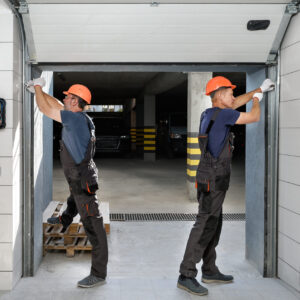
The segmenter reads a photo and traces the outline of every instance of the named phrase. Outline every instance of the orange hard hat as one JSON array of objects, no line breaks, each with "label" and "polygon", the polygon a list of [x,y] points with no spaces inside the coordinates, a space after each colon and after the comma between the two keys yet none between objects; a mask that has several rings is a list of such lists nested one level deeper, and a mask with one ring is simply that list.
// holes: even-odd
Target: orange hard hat
[{"label": "orange hard hat", "polygon": [[80,84],[74,84],[67,90],[69,91],[64,91],[63,94],[68,95],[68,94],[72,94],[77,96],[81,98],[87,102],[89,105],[91,102],[91,93],[89,89],[85,86]]},{"label": "orange hard hat", "polygon": [[222,76],[217,76],[209,80],[206,86],[206,95],[210,95],[213,91],[215,91],[220,88],[223,87],[230,87],[231,89],[235,89],[236,87],[236,85],[232,85],[232,83],[226,78]]}]

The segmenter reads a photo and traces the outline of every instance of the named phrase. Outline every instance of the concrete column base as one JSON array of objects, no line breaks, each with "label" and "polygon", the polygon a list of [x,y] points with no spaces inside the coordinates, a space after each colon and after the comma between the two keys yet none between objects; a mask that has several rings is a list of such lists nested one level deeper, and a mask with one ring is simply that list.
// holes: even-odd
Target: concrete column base
[{"label": "concrete column base", "polygon": [[193,202],[197,202],[197,189],[195,187],[195,183],[193,182],[191,182],[187,180],[187,188],[188,196],[189,200]]},{"label": "concrete column base", "polygon": [[154,153],[144,153],[144,161],[156,161],[156,154]]}]

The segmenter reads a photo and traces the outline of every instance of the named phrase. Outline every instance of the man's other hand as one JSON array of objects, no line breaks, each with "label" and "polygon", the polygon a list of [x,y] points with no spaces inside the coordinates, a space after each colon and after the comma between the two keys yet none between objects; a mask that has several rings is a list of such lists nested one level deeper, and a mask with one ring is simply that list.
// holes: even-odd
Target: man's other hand
[{"label": "man's other hand", "polygon": [[263,97],[263,93],[256,93],[253,95],[253,99],[256,98],[260,101],[259,102],[261,101]]}]

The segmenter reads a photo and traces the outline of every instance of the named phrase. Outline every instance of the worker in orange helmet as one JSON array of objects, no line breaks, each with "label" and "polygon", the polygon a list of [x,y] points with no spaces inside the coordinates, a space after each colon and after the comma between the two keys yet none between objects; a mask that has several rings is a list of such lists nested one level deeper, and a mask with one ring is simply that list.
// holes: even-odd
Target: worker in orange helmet
[{"label": "worker in orange helmet", "polygon": [[61,216],[49,218],[47,223],[56,224],[62,224],[65,229],[71,224],[74,217],[79,213],[83,225],[86,233],[92,245],[92,264],[90,274],[86,277],[78,282],[78,286],[86,288],[105,283],[105,279],[107,274],[108,250],[106,233],[104,228],[102,215],[99,211],[96,193],[98,186],[98,171],[93,159],[95,152],[95,127],[89,116],[84,112],[85,106],[91,103],[91,92],[86,86],[79,84],[72,85],[67,91],[63,92],[66,95],[62,103],[55,98],[45,93],[42,89],[45,84],[44,78],[38,78],[27,82],[26,86],[28,90],[36,95],[36,102],[40,111],[47,116],[63,124],[60,156],[65,176],[68,182],[70,190],[70,195],[67,201],[67,207]]},{"label": "worker in orange helmet", "polygon": [[[260,121],[260,102],[263,97],[263,93],[274,89],[275,85],[270,79],[266,79],[259,88],[236,98],[233,95],[233,91],[236,87],[226,78],[222,76],[217,76],[208,81],[206,88],[206,95],[210,95],[212,102],[212,107],[203,112],[200,119],[199,138],[199,145],[201,152],[201,156],[196,175],[197,195],[199,206],[198,214],[194,225],[190,233],[183,259],[180,266],[180,274],[177,285],[180,288],[197,295],[207,295],[209,291],[196,280],[197,272],[196,264],[202,260],[202,282],[207,283],[228,283],[233,281],[233,276],[222,274],[216,265],[216,253],[215,249],[218,244],[221,232],[222,224],[222,207],[226,192],[229,186],[231,166],[231,160],[233,148],[233,136],[230,132],[230,128],[235,124],[246,124]],[[249,102],[252,98],[253,104],[252,108],[250,112],[240,112],[235,109]]]}]

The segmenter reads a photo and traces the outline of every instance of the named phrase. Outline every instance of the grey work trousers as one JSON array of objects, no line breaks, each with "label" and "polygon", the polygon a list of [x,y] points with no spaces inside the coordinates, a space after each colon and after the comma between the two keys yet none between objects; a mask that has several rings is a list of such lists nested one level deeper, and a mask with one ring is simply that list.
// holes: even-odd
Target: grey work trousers
[{"label": "grey work trousers", "polygon": [[198,187],[197,195],[199,206],[197,217],[189,236],[183,260],[180,266],[180,274],[181,274],[187,277],[196,277],[198,272],[196,266],[196,264],[203,260],[202,273],[209,275],[217,274],[220,271],[216,265],[216,251],[215,249],[218,244],[222,227],[222,207],[226,193],[226,191],[219,191],[201,192]]},{"label": "grey work trousers", "polygon": [[[99,213],[94,216],[88,216],[80,219],[84,228],[87,236],[92,246],[92,257],[91,274],[98,277],[105,279],[107,274],[108,250],[107,239],[102,217]],[[77,205],[81,205],[76,200],[76,195],[75,197],[71,194],[67,201],[67,206],[66,210],[62,214],[61,219],[64,227],[68,227],[72,223],[73,219],[78,213]],[[85,195],[84,197],[90,197]]]}]

